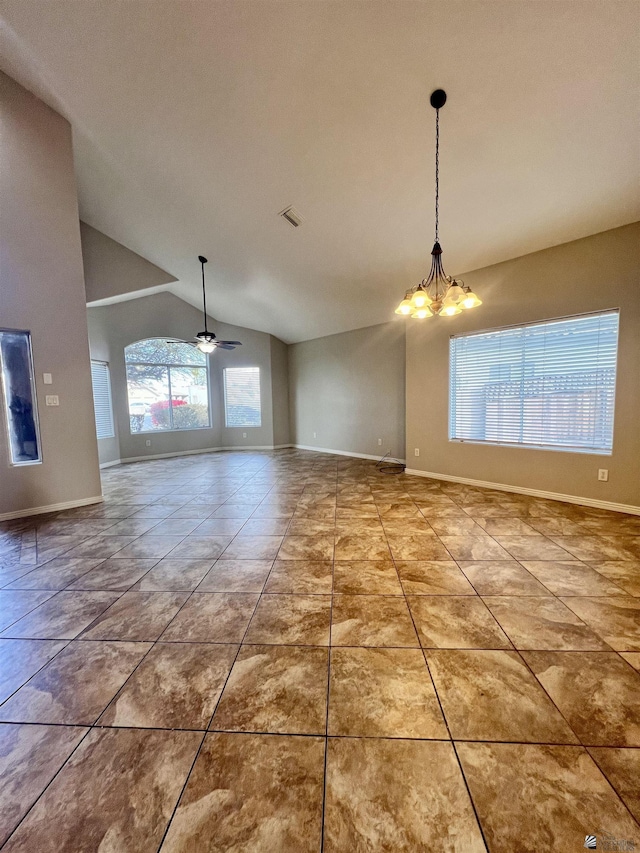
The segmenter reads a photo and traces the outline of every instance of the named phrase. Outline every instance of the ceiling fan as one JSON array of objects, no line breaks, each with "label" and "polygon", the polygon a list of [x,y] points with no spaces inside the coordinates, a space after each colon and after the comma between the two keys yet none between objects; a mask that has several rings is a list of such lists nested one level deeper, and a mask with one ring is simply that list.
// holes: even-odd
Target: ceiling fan
[{"label": "ceiling fan", "polygon": [[216,349],[234,350],[236,346],[242,346],[241,342],[237,341],[219,340],[214,333],[208,330],[207,323],[206,298],[204,265],[208,262],[206,257],[201,256],[197,256],[202,268],[203,311],[204,317],[204,331],[198,332],[193,341],[184,341],[176,339],[168,340],[167,343],[185,343],[197,348],[204,353],[211,353]]}]

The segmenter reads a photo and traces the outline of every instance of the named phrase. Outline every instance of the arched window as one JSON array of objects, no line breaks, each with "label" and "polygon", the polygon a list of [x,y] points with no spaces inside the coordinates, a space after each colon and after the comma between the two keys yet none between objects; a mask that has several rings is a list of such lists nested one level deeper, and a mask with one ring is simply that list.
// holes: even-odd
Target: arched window
[{"label": "arched window", "polygon": [[197,429],[210,427],[208,368],[207,356],[196,348],[184,343],[170,343],[162,339],[153,338],[137,342],[125,347],[130,426],[132,433]]}]

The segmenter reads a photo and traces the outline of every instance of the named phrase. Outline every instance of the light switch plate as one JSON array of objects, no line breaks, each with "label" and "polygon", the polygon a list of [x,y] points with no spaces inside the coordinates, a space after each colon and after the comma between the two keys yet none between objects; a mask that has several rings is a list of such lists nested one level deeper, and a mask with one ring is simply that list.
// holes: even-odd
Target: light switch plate
[{"label": "light switch plate", "polygon": [[52,375],[51,373],[43,373],[43,384],[48,385],[49,385],[53,384]]},{"label": "light switch plate", "polygon": [[59,397],[56,395],[47,395],[45,399],[46,406],[59,406]]}]

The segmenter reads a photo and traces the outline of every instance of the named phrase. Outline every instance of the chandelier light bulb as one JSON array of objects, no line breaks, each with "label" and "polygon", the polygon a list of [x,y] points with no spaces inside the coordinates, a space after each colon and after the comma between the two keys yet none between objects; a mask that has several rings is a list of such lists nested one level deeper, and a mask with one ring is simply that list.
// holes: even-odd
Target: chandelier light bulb
[{"label": "chandelier light bulb", "polygon": [[405,294],[405,298],[403,299],[395,310],[395,313],[401,315],[408,315],[412,313],[413,308],[411,300],[411,291],[409,291]]},{"label": "chandelier light bulb", "polygon": [[427,292],[423,289],[422,285],[418,285],[418,287],[413,294],[411,298],[411,304],[413,308],[419,309],[429,305],[432,300]]},{"label": "chandelier light bulb", "polygon": [[467,292],[465,292],[464,298],[459,302],[460,307],[466,309],[470,309],[478,306],[482,304],[482,302],[479,298],[474,292],[470,290]]},{"label": "chandelier light bulb", "polygon": [[444,304],[440,313],[445,316],[453,316],[462,313],[460,307],[454,303]]},{"label": "chandelier light bulb", "polygon": [[416,310],[411,314],[411,319],[424,319],[434,315],[428,307],[424,307]]}]

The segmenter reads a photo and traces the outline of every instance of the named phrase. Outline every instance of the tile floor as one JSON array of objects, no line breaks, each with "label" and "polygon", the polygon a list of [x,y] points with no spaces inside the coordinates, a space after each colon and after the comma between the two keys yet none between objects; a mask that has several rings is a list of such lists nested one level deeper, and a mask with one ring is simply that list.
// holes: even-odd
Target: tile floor
[{"label": "tile floor", "polygon": [[104,471],[105,504],[0,524],[0,845],[5,853],[205,853],[211,851],[267,853],[443,851],[509,853],[583,850],[585,837],[640,843],[640,518],[427,479],[380,474],[371,462],[291,450],[274,453],[230,452],[138,463]]}]

